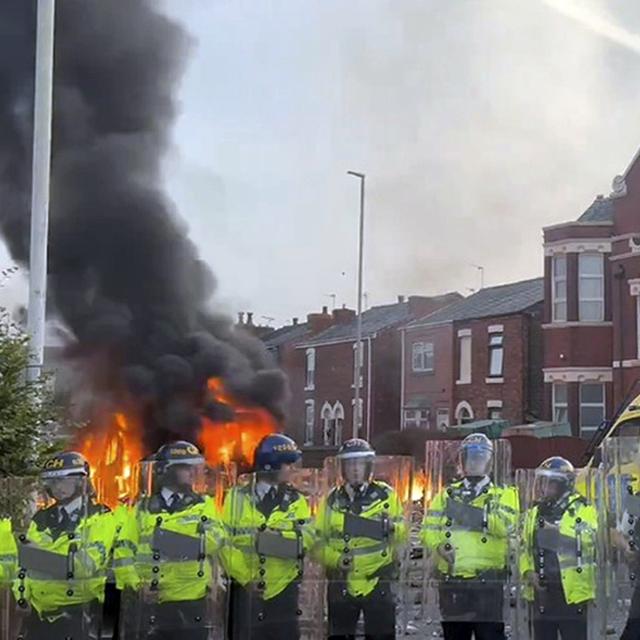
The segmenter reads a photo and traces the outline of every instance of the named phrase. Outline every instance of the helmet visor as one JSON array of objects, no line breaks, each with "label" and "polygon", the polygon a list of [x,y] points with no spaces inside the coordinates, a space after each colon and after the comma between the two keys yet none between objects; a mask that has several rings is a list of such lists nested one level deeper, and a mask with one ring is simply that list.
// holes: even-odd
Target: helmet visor
[{"label": "helmet visor", "polygon": [[75,473],[77,474],[68,474],[65,476],[60,476],[44,479],[43,482],[44,487],[53,499],[59,502],[64,502],[70,500],[79,495],[83,492],[86,484],[86,480],[84,475]]},{"label": "helmet visor", "polygon": [[544,469],[540,469],[535,471],[534,492],[534,498],[541,500],[555,500],[559,499],[571,489],[573,482],[573,476],[571,473],[554,470]]},{"label": "helmet visor", "polygon": [[465,476],[483,476],[489,474],[492,458],[492,452],[486,445],[478,444],[469,444],[462,447],[461,456],[461,464],[463,472]]},{"label": "helmet visor", "polygon": [[361,485],[370,481],[373,467],[373,456],[369,455],[364,457],[349,457],[340,461],[341,474],[345,482],[351,485]]}]

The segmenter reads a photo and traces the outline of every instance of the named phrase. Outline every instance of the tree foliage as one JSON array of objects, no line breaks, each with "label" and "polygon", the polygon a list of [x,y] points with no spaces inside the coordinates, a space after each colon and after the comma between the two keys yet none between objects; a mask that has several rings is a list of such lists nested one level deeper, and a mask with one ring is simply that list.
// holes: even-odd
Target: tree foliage
[{"label": "tree foliage", "polygon": [[57,411],[53,401],[53,391],[50,381],[46,375],[35,381],[27,380],[25,373],[28,362],[28,337],[4,315],[0,315],[0,476],[22,476],[31,474],[38,467],[42,457],[51,451],[54,446],[52,435],[57,424]]}]

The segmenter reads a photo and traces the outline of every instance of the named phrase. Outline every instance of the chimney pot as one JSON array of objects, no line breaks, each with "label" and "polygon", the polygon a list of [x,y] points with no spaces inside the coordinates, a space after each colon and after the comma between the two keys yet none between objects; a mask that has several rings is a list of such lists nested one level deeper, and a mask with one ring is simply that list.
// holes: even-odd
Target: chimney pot
[{"label": "chimney pot", "polygon": [[253,323],[253,312],[247,312],[247,325],[252,325]]},{"label": "chimney pot", "polygon": [[397,299],[398,303],[404,303],[405,301],[405,296],[403,295],[398,295]]},{"label": "chimney pot", "polygon": [[243,323],[244,325],[244,312],[239,312],[238,315],[238,324],[242,325]]},{"label": "chimney pot", "polygon": [[295,326],[297,326],[299,322],[299,321],[298,317],[294,317],[292,320],[292,324]]},{"label": "chimney pot", "polygon": [[328,313],[328,306],[323,306],[322,309],[322,313],[323,315],[327,315]]}]

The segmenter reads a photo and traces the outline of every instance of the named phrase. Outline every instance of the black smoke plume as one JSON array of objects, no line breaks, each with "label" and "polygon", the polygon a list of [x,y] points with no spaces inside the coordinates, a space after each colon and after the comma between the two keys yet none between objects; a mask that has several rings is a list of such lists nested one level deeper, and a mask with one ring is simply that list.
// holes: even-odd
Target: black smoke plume
[{"label": "black smoke plume", "polygon": [[[66,0],[57,3],[50,238],[49,243],[49,314],[58,316],[76,337],[71,355],[88,367],[92,388],[102,396],[126,396],[144,410],[146,435],[150,449],[171,437],[193,438],[203,406],[213,417],[225,412],[204,397],[207,377],[221,376],[233,394],[270,410],[280,420],[287,385],[279,372],[272,370],[260,342],[235,330],[230,321],[208,311],[216,281],[190,241],[162,187],[162,162],[177,109],[176,89],[193,43],[183,29],[160,12],[157,0]],[[2,0],[0,7],[0,227],[14,259],[28,265],[36,15],[36,0]]]}]

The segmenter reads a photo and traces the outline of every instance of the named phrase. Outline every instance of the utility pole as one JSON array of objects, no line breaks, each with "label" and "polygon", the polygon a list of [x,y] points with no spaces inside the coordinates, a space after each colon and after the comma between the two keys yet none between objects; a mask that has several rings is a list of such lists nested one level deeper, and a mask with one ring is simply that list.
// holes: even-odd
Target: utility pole
[{"label": "utility pole", "polygon": [[355,398],[354,414],[355,418],[352,431],[354,439],[359,436],[358,430],[362,422],[362,414],[360,386],[362,362],[362,305],[363,283],[363,259],[365,199],[365,174],[352,171],[347,171],[348,175],[354,176],[360,180],[360,203],[359,226],[358,249],[358,274],[357,297],[357,325],[356,348],[356,362],[354,368],[354,376]]},{"label": "utility pole", "polygon": [[33,136],[32,179],[28,319],[28,332],[30,340],[29,360],[27,370],[27,379],[34,380],[40,376],[43,364],[44,354],[46,312],[48,233],[50,186],[53,90],[55,0],[38,0],[37,5],[36,55]]}]

